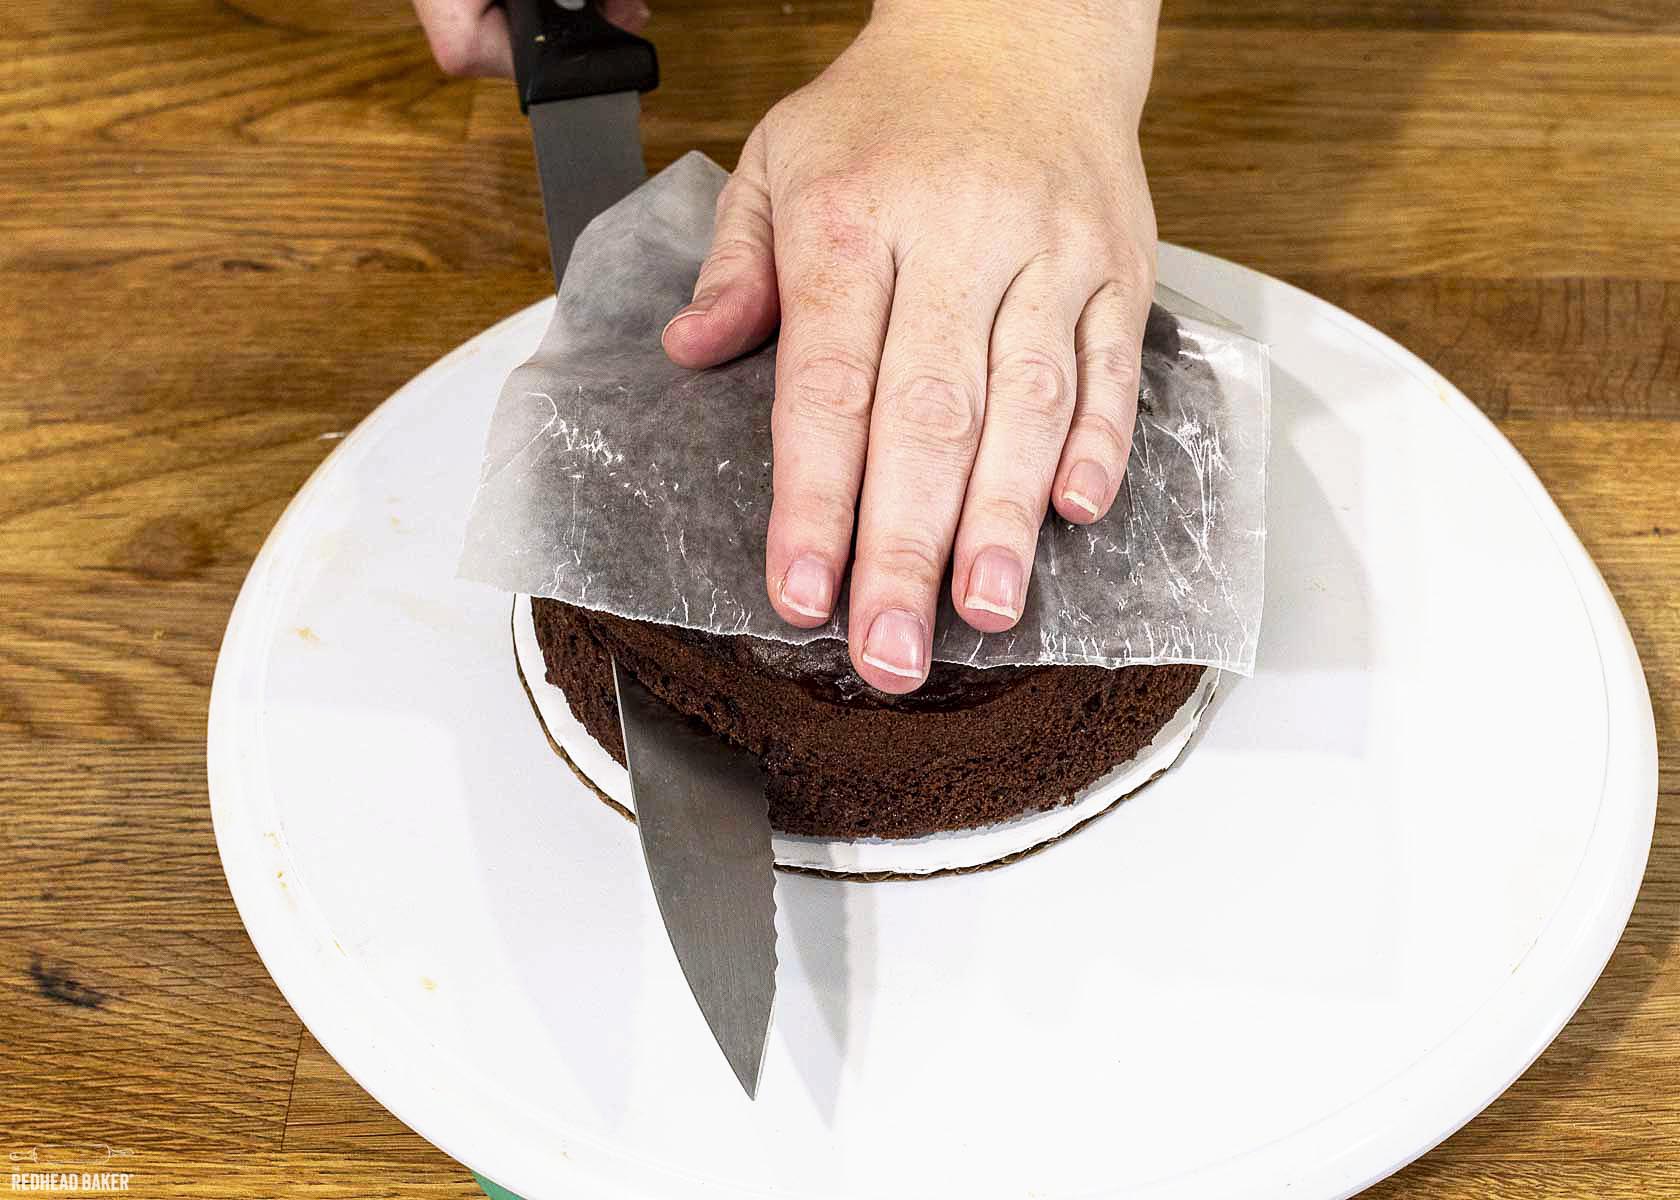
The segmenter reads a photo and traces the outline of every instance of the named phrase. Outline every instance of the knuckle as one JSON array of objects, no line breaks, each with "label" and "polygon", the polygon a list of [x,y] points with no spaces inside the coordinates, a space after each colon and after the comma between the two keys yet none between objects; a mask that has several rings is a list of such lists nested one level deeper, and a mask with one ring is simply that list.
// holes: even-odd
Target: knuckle
[{"label": "knuckle", "polygon": [[1122,397],[1136,394],[1139,382],[1140,362],[1138,353],[1125,346],[1113,343],[1104,343],[1086,348],[1081,357],[1087,383],[1105,400],[1110,394]]},{"label": "knuckle", "polygon": [[1113,258],[1110,249],[1110,235],[1100,219],[1092,219],[1082,216],[1062,222],[1053,232],[1050,241],[1056,248],[1058,261],[1071,271],[1086,276],[1093,264],[1102,264]]},{"label": "knuckle", "polygon": [[880,538],[870,551],[866,565],[885,577],[931,592],[937,587],[944,571],[945,557],[944,551],[925,536],[909,533],[895,533]]},{"label": "knuckle", "polygon": [[1098,456],[1111,464],[1123,464],[1129,455],[1132,440],[1131,429],[1123,426],[1113,415],[1106,411],[1092,409],[1081,413],[1076,419],[1073,433],[1091,446]]},{"label": "knuckle", "polygon": [[793,198],[793,211],[818,243],[831,255],[848,259],[866,258],[879,242],[878,225],[878,205],[872,198],[871,187],[858,175],[854,173],[821,176],[804,184]]},{"label": "knuckle", "polygon": [[795,421],[812,420],[853,424],[867,420],[873,397],[874,373],[872,366],[854,352],[834,347],[807,354],[791,366],[781,400]]},{"label": "knuckle", "polygon": [[890,305],[893,283],[892,256],[881,229],[877,203],[871,200],[867,186],[846,175],[827,176],[802,184],[778,212],[776,241],[788,306],[828,309],[866,304],[872,308]]},{"label": "knuckle", "polygon": [[858,171],[831,171],[806,180],[799,188],[795,198],[797,204],[810,216],[819,220],[832,220],[840,222],[851,222],[867,213],[866,190]]},{"label": "knuckle", "polygon": [[738,170],[730,176],[719,193],[714,210],[715,216],[720,219],[738,205],[756,202],[759,198],[756,185]]},{"label": "knuckle", "polygon": [[1046,418],[1060,418],[1072,401],[1072,390],[1066,371],[1055,357],[1036,351],[1020,351],[1004,356],[993,366],[988,386],[991,396],[1022,407],[1034,415]]},{"label": "knuckle", "polygon": [[[923,189],[927,180],[938,180],[938,195],[950,211],[971,218],[997,213],[999,198],[995,166],[978,138],[975,144],[960,150],[948,161],[931,163],[921,176]],[[1043,185],[1037,178],[1015,179],[1006,200],[1008,214],[1023,222],[1030,221],[1031,215],[1052,210],[1045,204]]]},{"label": "knuckle", "polygon": [[740,268],[753,265],[761,259],[762,253],[758,245],[745,237],[732,236],[721,239],[712,246],[702,268],[702,274],[731,273]]},{"label": "knuckle", "polygon": [[462,77],[470,74],[477,67],[474,40],[470,32],[460,27],[450,26],[432,32],[430,40],[434,57],[443,73],[452,77]]},{"label": "knuckle", "polygon": [[892,422],[894,435],[920,447],[944,449],[952,446],[971,449],[978,442],[982,413],[978,390],[970,384],[934,374],[924,373],[910,378],[883,396],[883,418]]},{"label": "knuckle", "polygon": [[844,491],[832,480],[782,480],[773,500],[772,520],[779,525],[784,522],[793,529],[795,541],[806,541],[813,535],[829,537],[838,542],[849,538],[856,511],[855,491]]},{"label": "knuckle", "polygon": [[1130,240],[1115,243],[1108,251],[1110,286],[1116,287],[1125,294],[1133,296],[1152,292],[1155,281],[1155,265],[1152,251]]},{"label": "knuckle", "polygon": [[1046,506],[1042,501],[1035,507],[1017,494],[997,493],[974,498],[970,504],[970,510],[965,516],[965,524],[985,533],[983,540],[989,542],[1004,540],[1020,545],[1032,545],[1045,516]]}]

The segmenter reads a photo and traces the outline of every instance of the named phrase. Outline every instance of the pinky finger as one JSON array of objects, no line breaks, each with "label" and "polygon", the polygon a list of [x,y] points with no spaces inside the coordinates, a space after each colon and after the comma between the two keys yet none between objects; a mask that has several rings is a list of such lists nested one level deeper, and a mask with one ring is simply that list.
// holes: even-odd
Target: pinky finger
[{"label": "pinky finger", "polygon": [[1057,470],[1052,494],[1055,511],[1071,522],[1084,525],[1103,517],[1111,507],[1125,473],[1137,411],[1142,336],[1150,301],[1149,291],[1109,283],[1095,293],[1086,305],[1076,327],[1077,403]]}]

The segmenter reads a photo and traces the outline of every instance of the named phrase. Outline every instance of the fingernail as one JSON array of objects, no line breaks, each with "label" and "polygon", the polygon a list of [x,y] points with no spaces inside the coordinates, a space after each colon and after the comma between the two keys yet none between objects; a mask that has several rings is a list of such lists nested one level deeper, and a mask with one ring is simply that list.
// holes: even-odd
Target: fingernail
[{"label": "fingernail", "polygon": [[784,606],[807,617],[826,619],[831,613],[834,601],[833,577],[827,565],[820,559],[807,555],[796,559],[787,569],[779,589],[779,599]]},{"label": "fingernail", "polygon": [[661,334],[661,339],[674,326],[680,322],[693,317],[704,315],[709,309],[712,299],[709,297],[703,300],[697,300],[679,311],[668,321]]},{"label": "fingernail", "polygon": [[902,678],[920,680],[925,672],[925,657],[922,622],[911,613],[898,609],[887,609],[876,615],[867,635],[862,656],[863,661],[883,671]]},{"label": "fingernail", "polygon": [[1086,511],[1093,518],[1100,516],[1102,502],[1108,491],[1108,476],[1102,467],[1091,461],[1081,461],[1070,471],[1068,484],[1063,494],[1064,501]]},{"label": "fingernail", "polygon": [[968,591],[963,606],[1000,615],[1013,620],[1018,619],[1021,613],[1023,571],[1018,559],[1013,553],[998,547],[991,547],[978,554],[971,568]]}]

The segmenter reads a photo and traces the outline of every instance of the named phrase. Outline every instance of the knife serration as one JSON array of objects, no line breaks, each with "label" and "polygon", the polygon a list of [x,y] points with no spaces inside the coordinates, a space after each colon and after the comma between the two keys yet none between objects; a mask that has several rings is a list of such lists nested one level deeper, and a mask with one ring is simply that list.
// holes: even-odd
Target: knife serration
[{"label": "knife serration", "polygon": [[773,854],[763,771],[756,760],[664,704],[614,661],[614,677],[639,834],[654,894],[672,946],[693,994],[719,1046],[749,1098],[756,1095],[775,995],[776,944]]},{"label": "knife serration", "polygon": [[640,93],[628,91],[532,104],[529,113],[549,241],[554,279],[559,285],[578,234],[595,217],[645,181],[646,175],[639,134]]}]

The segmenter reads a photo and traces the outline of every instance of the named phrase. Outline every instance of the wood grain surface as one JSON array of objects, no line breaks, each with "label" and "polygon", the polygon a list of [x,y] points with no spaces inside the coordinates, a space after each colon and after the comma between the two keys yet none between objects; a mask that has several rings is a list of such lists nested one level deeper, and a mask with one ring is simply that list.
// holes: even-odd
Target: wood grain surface
[{"label": "wood grain surface", "polygon": [[[204,717],[219,638],[240,581],[282,507],[342,433],[421,367],[547,290],[547,263],[528,139],[507,85],[443,80],[400,0],[71,0],[0,7],[0,1148],[132,1175],[132,1194],[165,1197],[477,1195],[468,1173],[384,1113],[312,1040],[267,977],[239,923],[216,861],[205,794]],[[1443,1200],[1680,1197],[1680,764],[1680,513],[1680,3],[1566,0],[1167,0],[1145,148],[1163,237],[1237,259],[1313,290],[1390,332],[1462,386],[1528,458],[1605,573],[1644,659],[1665,763],[1651,866],[1626,936],[1579,1014],[1542,1058],[1474,1123],[1369,1195]],[[757,116],[845,45],[868,6],[840,0],[653,0],[666,84],[648,100],[644,129],[653,168],[696,145],[729,166]]]}]

